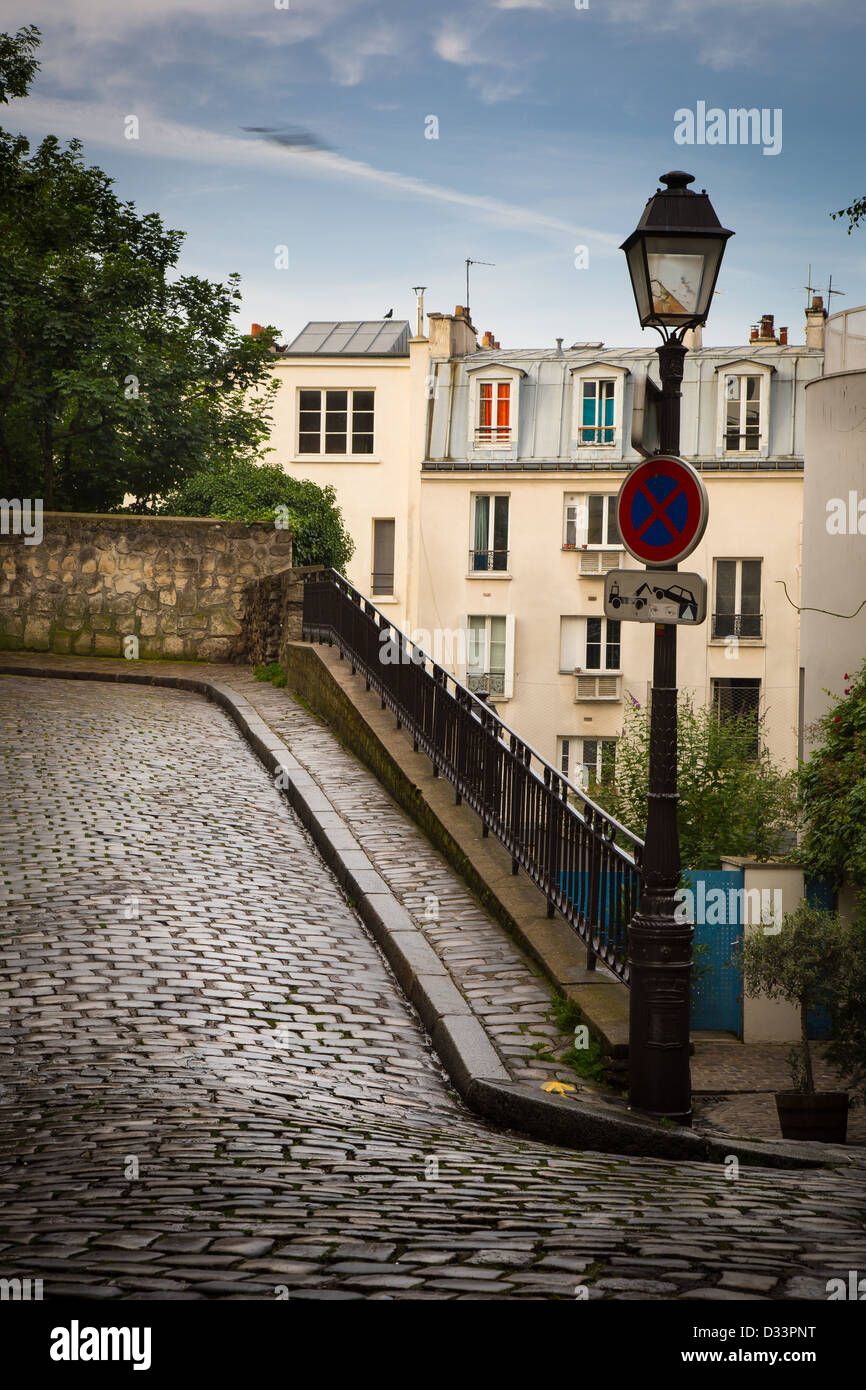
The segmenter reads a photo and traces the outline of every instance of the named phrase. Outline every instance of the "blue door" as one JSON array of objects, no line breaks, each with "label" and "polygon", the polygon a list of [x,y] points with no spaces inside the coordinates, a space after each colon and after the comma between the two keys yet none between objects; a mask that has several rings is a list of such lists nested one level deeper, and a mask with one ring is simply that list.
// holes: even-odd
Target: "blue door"
[{"label": "blue door", "polygon": [[743,1030],[742,983],[739,961],[742,939],[742,907],[743,869],[727,871],[683,871],[682,886],[690,891],[691,897],[687,901],[695,928],[691,1026],[693,1030],[714,1030],[730,1032],[741,1038]]}]

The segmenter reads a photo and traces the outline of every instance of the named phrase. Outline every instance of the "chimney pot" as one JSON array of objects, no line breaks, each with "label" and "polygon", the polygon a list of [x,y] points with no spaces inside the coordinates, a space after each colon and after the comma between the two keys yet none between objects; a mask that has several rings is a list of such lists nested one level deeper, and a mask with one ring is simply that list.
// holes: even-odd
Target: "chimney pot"
[{"label": "chimney pot", "polygon": [[779,327],[779,345],[788,346],[788,327]]},{"label": "chimney pot", "polygon": [[252,323],[251,328],[251,336],[258,336],[262,331],[263,326],[257,323]]},{"label": "chimney pot", "polygon": [[759,330],[757,326],[753,326],[750,330],[750,341],[754,342],[758,341],[759,335]]}]

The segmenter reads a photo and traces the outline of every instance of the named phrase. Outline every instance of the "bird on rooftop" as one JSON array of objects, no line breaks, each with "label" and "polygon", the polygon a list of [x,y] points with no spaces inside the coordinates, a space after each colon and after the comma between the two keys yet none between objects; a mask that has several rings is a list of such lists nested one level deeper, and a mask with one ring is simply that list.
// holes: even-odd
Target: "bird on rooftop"
[{"label": "bird on rooftop", "polygon": [[393,317],[393,313],[394,311],[392,307],[384,316],[385,319],[389,319]]}]

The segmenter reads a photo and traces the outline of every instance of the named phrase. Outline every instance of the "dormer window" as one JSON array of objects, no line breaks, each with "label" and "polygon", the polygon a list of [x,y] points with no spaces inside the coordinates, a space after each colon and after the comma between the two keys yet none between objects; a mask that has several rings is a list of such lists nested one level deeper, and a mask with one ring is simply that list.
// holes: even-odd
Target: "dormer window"
[{"label": "dormer window", "polygon": [[511,444],[511,383],[507,381],[483,381],[479,381],[478,419],[475,434],[475,445],[496,444]]},{"label": "dormer window", "polygon": [[596,361],[570,367],[573,384],[571,419],[571,454],[581,467],[591,466],[593,462],[603,462],[607,467],[623,458],[623,413],[625,382],[630,372],[616,363]]},{"label": "dormer window", "polygon": [[[716,450],[717,457],[736,455],[751,456],[753,460],[769,456],[769,416],[771,380],[776,367],[765,361],[744,359],[719,365],[716,369],[718,380],[718,394]],[[741,465],[747,465],[745,456]]]},{"label": "dormer window", "polygon": [[503,452],[510,457],[515,457],[519,435],[519,380],[527,374],[522,369],[505,362],[489,362],[467,365],[467,374],[470,384],[468,419],[468,441],[470,448],[484,453],[488,450]]},{"label": "dormer window", "polygon": [[582,392],[581,417],[578,439],[580,445],[613,445],[615,441],[615,383],[613,379],[604,378],[596,380],[584,379],[581,384]]},{"label": "dormer window", "polygon": [[761,377],[757,375],[744,375],[732,374],[725,377],[725,450],[730,451],[756,451],[760,448],[761,425]]}]

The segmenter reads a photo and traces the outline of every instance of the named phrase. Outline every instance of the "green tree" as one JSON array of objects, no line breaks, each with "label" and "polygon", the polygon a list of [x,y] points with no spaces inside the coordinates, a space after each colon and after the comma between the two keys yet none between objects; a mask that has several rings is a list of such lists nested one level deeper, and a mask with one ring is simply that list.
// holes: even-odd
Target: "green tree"
[{"label": "green tree", "polygon": [[865,660],[856,676],[845,674],[846,686],[843,695],[813,727],[820,742],[800,768],[798,778],[802,817],[802,833],[797,852],[798,861],[810,875],[825,878],[835,890],[846,880],[860,889],[861,914],[866,918],[866,753],[866,664]]},{"label": "green tree", "polygon": [[804,899],[792,913],[785,913],[779,933],[754,932],[745,937],[741,958],[745,985],[749,992],[763,994],[772,999],[783,999],[798,1006],[800,1015],[800,1050],[790,1057],[796,1089],[812,1094],[815,1090],[808,1030],[808,1015],[821,1008],[835,1009],[855,958],[855,942],[851,927],[834,913],[811,907]]},{"label": "green tree", "polygon": [[[680,697],[678,717],[678,770],[680,847],[683,867],[695,869],[720,869],[722,854],[768,859],[782,852],[792,838],[796,822],[796,796],[793,776],[777,770],[766,750],[756,746],[756,721],[746,716],[720,719],[712,707],[695,707],[687,697]],[[649,781],[650,711],[633,707],[627,712],[622,736],[617,744],[614,782],[595,786],[589,794],[636,834],[645,835]]]},{"label": "green tree", "polygon": [[847,208],[839,210],[830,214],[831,218],[835,220],[845,217],[849,218],[849,224],[847,229],[848,235],[866,218],[866,196],[856,200]]},{"label": "green tree", "polygon": [[231,520],[274,520],[277,507],[285,507],[285,518],[293,533],[293,558],[296,565],[321,564],[343,571],[354,550],[354,542],[345,528],[333,486],[321,487],[312,481],[292,478],[277,465],[259,465],[247,460],[237,460],[196,473],[163,498],[160,510],[167,515],[215,516]]},{"label": "green tree", "polygon": [[[240,295],[238,275],[221,284],[193,276],[173,276],[184,234],[165,228],[157,214],[138,214],[133,203],[121,203],[104,171],[84,164],[79,140],[64,147],[49,134],[33,152],[25,137],[0,129],[0,494],[36,496],[55,509],[113,510],[130,494],[146,502],[195,471],[236,457],[255,458],[268,434],[270,405],[276,385],[269,374],[274,328],[255,338],[239,334],[231,322]],[[24,95],[37,67],[38,30],[31,26],[0,38],[0,99]]]}]

